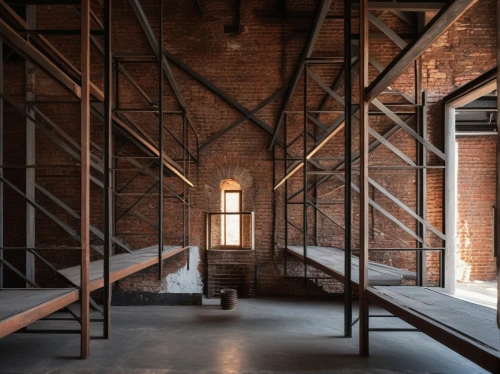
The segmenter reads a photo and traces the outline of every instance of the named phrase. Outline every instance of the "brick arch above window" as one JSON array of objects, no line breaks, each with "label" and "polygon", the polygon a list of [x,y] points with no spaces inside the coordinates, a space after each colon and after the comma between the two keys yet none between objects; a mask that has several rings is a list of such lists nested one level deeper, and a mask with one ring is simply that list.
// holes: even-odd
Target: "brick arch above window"
[{"label": "brick arch above window", "polygon": [[254,211],[255,188],[253,179],[249,171],[245,168],[236,164],[225,164],[215,167],[207,182],[206,189],[210,206],[210,211],[217,211],[220,209],[221,197],[221,183],[227,180],[234,180],[241,186],[242,194],[242,211]]}]

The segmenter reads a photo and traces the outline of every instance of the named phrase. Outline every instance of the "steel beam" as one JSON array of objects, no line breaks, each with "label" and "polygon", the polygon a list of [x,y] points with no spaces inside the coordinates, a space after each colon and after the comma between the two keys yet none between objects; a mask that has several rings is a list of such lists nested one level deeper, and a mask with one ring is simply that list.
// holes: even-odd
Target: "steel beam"
[{"label": "steel beam", "polygon": [[370,13],[368,14],[369,20],[373,25],[374,25],[390,39],[401,49],[404,49],[407,45],[406,41],[405,41],[395,32],[391,29],[382,21],[374,15]]},{"label": "steel beam", "polygon": [[362,356],[369,356],[369,310],[366,292],[368,284],[368,261],[369,239],[369,206],[368,165],[368,158],[369,152],[368,145],[369,137],[368,132],[369,124],[368,119],[369,99],[365,94],[365,90],[368,83],[369,76],[368,71],[368,49],[369,39],[368,35],[369,31],[368,18],[368,0],[360,0],[359,21],[360,48],[359,49],[360,54],[359,58],[360,62],[359,84],[360,100],[360,137],[359,141],[360,159],[360,184],[359,192],[360,196],[359,210],[360,237],[359,240],[360,249],[359,258],[359,284],[358,288],[359,294],[359,354]]},{"label": "steel beam", "polygon": [[163,107],[164,107],[163,86],[164,67],[163,63],[164,57],[162,52],[163,38],[163,0],[159,0],[159,36],[158,47],[155,52],[156,52],[159,61],[158,68],[158,90],[159,94],[158,101],[158,108],[159,112],[158,123],[158,129],[159,139],[158,143],[159,153],[158,155],[159,159],[159,172],[158,217],[158,279],[162,281],[162,274],[163,264],[162,257],[164,238],[164,221],[163,172],[163,164],[164,144],[164,137],[163,133],[164,129],[163,120],[164,120]]},{"label": "steel beam", "polygon": [[[35,48],[21,37],[2,20],[0,18],[0,37],[2,36],[25,57],[31,60],[45,71],[71,92],[79,98],[81,97],[81,87],[70,78],[51,61]],[[175,168],[175,163],[165,155],[165,166],[191,186],[194,185]],[[139,143],[150,151],[153,148],[142,139],[140,139],[130,127],[125,125],[124,130],[131,135],[134,141],[139,141]],[[92,95],[102,102],[104,95],[95,85],[90,82],[90,89]],[[92,104],[92,110],[99,113],[103,117],[103,110],[97,104]],[[114,115],[113,120],[118,126],[125,123],[115,116]],[[0,1],[0,5],[9,10],[9,14],[14,13],[3,1]],[[20,26],[26,30],[28,28],[21,18],[18,22]],[[62,56],[54,47],[52,51]],[[79,71],[75,69],[74,73],[78,75]]]},{"label": "steel beam", "polygon": [[[51,76],[55,78],[62,86],[79,98],[81,97],[81,87],[76,83],[49,59],[31,44],[26,41],[3,20],[0,19],[0,36],[21,55],[38,66]],[[93,84],[91,84],[91,95],[101,102],[103,99],[103,92]]]},{"label": "steel beam", "polygon": [[321,0],[316,16],[313,28],[310,33],[307,41],[292,78],[289,90],[284,102],[281,112],[275,127],[272,140],[268,150],[270,150],[274,144],[278,139],[279,130],[284,118],[285,112],[289,104],[292,99],[300,77],[304,69],[306,59],[311,57],[315,44],[327,15],[331,4],[332,0]]},{"label": "steel beam", "polygon": [[410,158],[404,153],[395,146],[388,140],[386,139],[371,127],[369,127],[368,130],[369,134],[372,136],[382,144],[385,146],[407,163],[411,166],[415,167],[417,166],[411,158]]},{"label": "steel beam", "polygon": [[[141,5],[140,4],[139,0],[130,0],[129,2],[148,40],[151,47],[156,55],[160,54],[160,49],[153,30],[147,18]],[[171,70],[170,66],[166,58],[162,56],[161,61],[165,73],[176,98],[183,110],[189,117],[186,103],[180,91],[180,89]]]},{"label": "steel beam", "polygon": [[89,307],[90,297],[90,289],[89,285],[90,279],[90,6],[90,0],[81,0],[81,143],[81,217],[80,221],[81,229],[81,270],[80,289],[81,311],[81,358],[87,358],[90,354],[90,311]]},{"label": "steel beam", "polygon": [[[497,325],[500,329],[500,243],[498,240],[500,237],[500,211],[498,208],[500,205],[500,142],[497,141],[496,156],[496,190],[495,205],[496,207],[494,221],[495,228],[494,229],[494,238],[497,238],[494,242],[494,249],[496,257],[497,273]],[[497,52],[496,56],[497,60],[497,70],[500,65],[500,7],[497,5],[497,28],[496,32],[497,40]],[[498,119],[498,115],[500,112],[500,96],[497,90],[497,133],[500,133],[500,122]],[[497,88],[500,87],[500,74],[497,74]]]},{"label": "steel beam", "polygon": [[[273,135],[273,129],[266,123],[246,108],[235,99],[226,93],[212,82],[199,73],[194,70],[182,61],[163,48],[163,53],[173,64],[177,66],[212,92],[228,103],[235,109],[247,117],[270,135]],[[280,139],[276,139],[279,145],[283,146],[283,141]]]},{"label": "steel beam", "polygon": [[[344,0],[344,65],[343,69],[344,75],[344,89],[345,93],[344,100],[345,104],[344,108],[345,126],[344,135],[345,185],[351,186],[352,128],[352,59],[351,61],[352,49],[351,39],[352,27],[351,19],[352,17],[351,2],[348,0]],[[352,203],[351,188],[344,188],[344,223],[345,227],[344,234],[344,337],[352,337],[352,306],[351,269],[352,263],[351,255],[352,243],[351,236],[352,232],[351,228],[352,222]]]},{"label": "steel beam", "polygon": [[[315,154],[332,138],[339,132],[344,128],[344,120],[342,116],[341,123],[335,126],[331,126],[327,135],[322,141],[315,145],[315,147],[310,151],[306,153],[305,160],[310,161]],[[274,190],[278,189],[279,187],[305,165],[305,161],[298,161],[295,166],[293,166],[291,170],[274,186]],[[306,122],[308,117],[305,117]],[[303,137],[306,139],[308,137]]]},{"label": "steel beam", "polygon": [[[208,139],[204,143],[200,145],[200,152],[204,148],[208,146],[219,139],[223,136],[249,119],[249,116],[246,115],[236,120],[231,124]],[[256,108],[251,111],[251,114],[256,114],[263,109],[268,105],[276,100],[283,95],[283,93],[289,88],[289,84],[285,85],[267,99],[260,103]]]},{"label": "steel beam", "polygon": [[413,136],[416,140],[422,143],[426,148],[434,153],[443,160],[445,159],[444,153],[421,136],[411,128],[400,118],[384,105],[377,99],[375,99],[371,102],[384,113],[393,121],[404,129],[408,133]]},{"label": "steel beam", "polygon": [[498,68],[494,67],[468,83],[462,86],[447,96],[443,99],[444,103],[456,108],[462,107],[492,92],[497,89]]},{"label": "steel beam", "polygon": [[[35,68],[30,61],[26,61],[25,65],[26,83],[25,97],[27,102],[26,111],[30,115],[26,117],[26,165],[30,166],[35,165],[36,144],[35,140],[36,126],[29,118],[36,116],[30,102],[35,101]],[[32,248],[36,246],[35,235],[36,226],[35,221],[35,208],[26,202],[26,246]],[[25,176],[26,188],[26,195],[30,200],[35,200],[35,168],[30,167],[26,169]],[[33,253],[26,252],[25,257],[26,265],[26,277],[33,282],[35,281],[35,259]],[[36,7],[31,5],[26,7],[26,22],[29,29],[36,29]]]},{"label": "steel beam", "polygon": [[[3,42],[4,41],[0,40],[0,165],[4,165],[4,103],[3,99],[4,87],[4,69],[3,46]],[[3,180],[0,179],[0,259],[3,259],[4,235],[4,185]],[[4,284],[4,280],[3,263],[0,263],[0,288],[3,288]],[[0,168],[0,178],[3,178],[4,173],[3,168]]]},{"label": "steel beam", "polygon": [[113,161],[113,131],[112,108],[113,66],[112,45],[112,0],[104,0],[104,29],[105,33],[104,60],[104,124],[103,143],[104,153],[103,158],[104,164],[103,171],[104,175],[103,202],[104,224],[103,230],[104,234],[104,255],[103,268],[104,286],[103,315],[104,319],[103,328],[103,337],[109,340],[111,332],[111,296],[110,269],[110,257],[113,251],[112,238],[114,235],[113,213],[114,209],[113,188],[114,190],[112,173]]},{"label": "steel beam", "polygon": [[427,221],[423,219],[411,209],[393,195],[382,186],[371,178],[368,177],[369,184],[370,184],[401,208],[422,224],[424,225],[442,240],[445,240],[446,236],[437,229]]},{"label": "steel beam", "polygon": [[409,44],[402,51],[366,89],[365,97],[368,102],[370,102],[383,92],[396,78],[400,76],[409,65],[419,56],[444,32],[464,13],[478,0],[454,0],[442,8],[439,12],[425,27],[416,39]]},{"label": "steel beam", "polygon": [[345,100],[338,94],[327,85],[311,68],[307,67],[307,73],[324,91],[339,103],[343,106],[345,106]]}]

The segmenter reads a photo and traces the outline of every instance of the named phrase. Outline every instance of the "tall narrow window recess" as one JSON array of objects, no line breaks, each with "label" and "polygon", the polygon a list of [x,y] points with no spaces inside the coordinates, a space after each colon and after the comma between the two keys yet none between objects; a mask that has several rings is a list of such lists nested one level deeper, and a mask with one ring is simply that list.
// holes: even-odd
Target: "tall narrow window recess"
[{"label": "tall narrow window recess", "polygon": [[225,190],[227,191],[223,191],[223,198],[224,208],[222,218],[223,222],[222,233],[222,243],[224,247],[236,247],[241,248],[242,242],[242,232],[241,199],[241,191]]},{"label": "tall narrow window recess", "polygon": [[254,249],[254,226],[255,218],[253,212],[245,212],[242,210],[243,204],[243,192],[240,185],[237,181],[230,179],[226,179],[220,185],[220,211],[207,213],[207,249],[222,250],[250,250]]}]

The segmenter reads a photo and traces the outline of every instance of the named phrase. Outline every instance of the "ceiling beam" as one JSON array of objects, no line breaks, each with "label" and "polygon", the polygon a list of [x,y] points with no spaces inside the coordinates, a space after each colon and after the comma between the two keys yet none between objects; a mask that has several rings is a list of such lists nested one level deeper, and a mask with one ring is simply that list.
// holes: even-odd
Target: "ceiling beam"
[{"label": "ceiling beam", "polygon": [[471,81],[460,87],[448,95],[443,99],[444,103],[456,108],[463,106],[488,94],[497,89],[497,76],[498,68],[494,67]]},{"label": "ceiling beam", "polygon": [[412,62],[417,58],[444,32],[465,12],[478,0],[456,0],[451,3],[447,4],[426,26],[415,40],[408,44],[400,53],[384,70],[365,90],[365,101],[370,102],[384,91],[395,79],[399,77]]}]

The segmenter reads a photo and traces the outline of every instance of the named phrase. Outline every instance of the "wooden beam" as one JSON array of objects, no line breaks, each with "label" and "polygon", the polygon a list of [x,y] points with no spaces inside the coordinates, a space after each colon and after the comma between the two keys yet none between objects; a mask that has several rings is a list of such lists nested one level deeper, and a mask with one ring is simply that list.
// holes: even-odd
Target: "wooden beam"
[{"label": "wooden beam", "polygon": [[360,234],[359,243],[360,247],[359,260],[359,352],[361,356],[369,356],[369,330],[368,301],[366,298],[366,291],[368,284],[368,259],[369,237],[369,197],[368,174],[369,136],[368,131],[369,125],[368,118],[369,104],[368,99],[365,95],[365,89],[368,83],[368,45],[369,41],[368,6],[368,0],[360,0],[360,34],[360,45],[359,52],[360,68],[359,81],[360,103],[360,114],[359,118],[360,128],[359,150],[360,148],[360,210],[359,214]]},{"label": "wooden beam", "polygon": [[89,286],[90,276],[90,0],[81,0],[81,222],[81,290],[81,358],[87,358],[90,354],[90,311],[89,307],[90,297],[90,290]]},{"label": "wooden beam", "polygon": [[[20,54],[25,58],[29,60],[54,78],[64,87],[80,99],[81,96],[81,90],[79,85],[36,48],[25,40],[1,18],[0,20],[0,37]],[[102,102],[105,94],[91,82],[90,85],[91,95]],[[56,54],[59,58],[69,62],[62,54],[58,51],[44,38],[38,38],[50,49],[49,53]],[[25,30],[29,29],[26,22],[22,19],[14,18],[19,27]],[[11,14],[16,13],[1,0],[0,5]],[[76,69],[75,74],[80,72]]]},{"label": "wooden beam", "polygon": [[425,27],[416,39],[400,52],[400,53],[368,87],[365,96],[368,103],[382,93],[395,79],[400,76],[411,63],[419,56],[444,32],[464,13],[478,0],[455,0],[444,7]]},{"label": "wooden beam", "polygon": [[[158,148],[152,145],[140,136],[129,126],[124,122],[115,116],[113,118],[113,122],[119,125],[120,128],[130,135],[136,140],[144,147],[152,153],[157,156],[159,156]],[[164,165],[175,174],[191,187],[194,187],[193,183],[184,176],[173,164],[174,162],[167,156],[163,154]]]},{"label": "wooden beam", "polygon": [[72,93],[79,98],[81,97],[81,90],[79,86],[62,71],[58,68],[40,52],[22,38],[18,33],[8,26],[6,22],[0,19],[0,35],[4,40],[7,43],[19,52],[24,57],[35,63],[46,72],[53,77]]},{"label": "wooden beam", "polygon": [[462,334],[459,334],[455,329],[439,323],[435,320],[395,300],[382,292],[377,290],[377,287],[370,287],[367,291],[367,296],[371,302],[380,306],[392,314],[413,326],[430,337],[480,366],[486,370],[496,374],[500,368],[500,361],[498,357],[498,351],[494,350],[472,338],[469,338]]},{"label": "wooden beam", "polygon": [[[4,337],[27,326],[35,321],[39,320],[61,309],[78,300],[78,290],[74,290],[68,289],[68,292],[58,297],[42,303],[20,313],[15,314],[2,321],[0,324],[0,338]],[[43,290],[35,292],[44,292]]]}]

